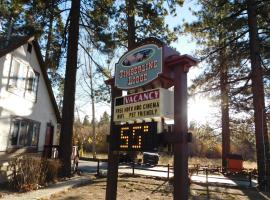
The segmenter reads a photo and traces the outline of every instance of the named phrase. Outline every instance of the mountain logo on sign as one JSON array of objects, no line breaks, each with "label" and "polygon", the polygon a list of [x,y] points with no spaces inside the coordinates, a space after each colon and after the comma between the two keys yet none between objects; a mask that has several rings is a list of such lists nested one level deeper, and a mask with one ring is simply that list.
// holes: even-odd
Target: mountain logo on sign
[{"label": "mountain logo on sign", "polygon": [[122,65],[127,67],[130,66],[131,66],[144,61],[150,58],[153,54],[153,50],[151,49],[142,49],[144,50],[140,50],[140,51],[133,54],[127,56],[127,57],[122,63]]}]

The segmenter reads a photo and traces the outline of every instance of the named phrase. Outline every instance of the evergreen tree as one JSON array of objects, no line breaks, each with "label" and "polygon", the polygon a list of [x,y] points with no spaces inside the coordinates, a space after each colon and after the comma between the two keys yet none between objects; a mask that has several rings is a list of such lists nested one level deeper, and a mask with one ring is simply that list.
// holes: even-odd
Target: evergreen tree
[{"label": "evergreen tree", "polygon": [[270,169],[269,140],[266,121],[265,103],[263,75],[263,70],[260,56],[261,54],[260,49],[260,45],[258,31],[257,16],[258,2],[254,0],[247,0],[248,28],[249,26],[249,47],[250,51],[251,71],[252,88],[253,98],[254,112],[255,130],[257,150],[258,176],[259,187],[263,190],[270,191]]},{"label": "evergreen tree", "polygon": [[1,18],[0,23],[0,28],[2,26],[1,35],[6,36],[9,38],[12,36],[23,35],[35,35],[41,42],[41,47],[44,51],[45,65],[48,68],[52,68],[56,69],[59,65],[60,60],[62,53],[62,47],[64,32],[64,27],[61,15],[60,16],[61,11],[59,7],[62,1],[63,0],[38,0],[40,1],[32,0],[2,0],[0,7],[0,14]]},{"label": "evergreen tree", "polygon": [[86,114],[83,120],[83,125],[86,126],[90,126],[91,124],[89,120],[89,116],[87,115]]},{"label": "evergreen tree", "polygon": [[[229,39],[234,33],[234,29],[227,29],[231,19],[224,20],[230,13],[230,5],[221,4],[225,1],[216,0],[211,3],[208,3],[204,1],[198,1],[203,5],[203,9],[195,13],[199,20],[191,24],[186,24],[186,30],[194,34],[198,39],[198,43],[203,46],[203,50],[200,52],[201,56],[206,58],[205,61],[209,63],[209,65],[202,75],[195,79],[192,89],[200,88],[220,101],[221,114],[222,146],[222,166],[226,169],[226,157],[230,152],[230,142],[229,109],[230,78],[229,69],[233,67],[238,67],[237,63],[233,60],[232,51],[226,45]],[[214,52],[209,55],[209,51]]]},{"label": "evergreen tree", "polygon": [[[217,4],[202,0],[198,1],[203,9],[196,13],[201,17],[198,22],[192,25],[190,30],[198,36],[200,34],[204,37],[199,40],[205,47],[203,52],[212,66],[215,60],[210,59],[218,52],[221,56],[224,51],[230,51],[229,56],[230,60],[227,64],[229,67],[229,79],[231,93],[230,94],[232,106],[239,111],[248,112],[252,107],[250,99],[253,99],[255,122],[255,129],[259,177],[259,184],[261,188],[269,188],[268,184],[269,180],[269,160],[269,149],[266,124],[265,120],[264,97],[264,92],[262,78],[262,72],[261,61],[267,61],[270,57],[264,50],[260,55],[259,47],[268,46],[264,42],[260,43],[260,38],[269,38],[269,31],[262,31],[267,29],[264,23],[268,20],[264,14],[256,14],[257,8],[265,6],[268,7],[266,1],[256,1],[250,2],[249,0],[245,1],[215,1]],[[195,84],[205,85],[206,91],[212,91],[220,88],[215,86],[215,81],[208,82],[221,72],[223,73],[224,64],[216,68],[211,67],[206,73],[196,80]],[[225,32],[224,42],[221,46],[209,45],[212,30],[219,33],[218,24],[223,24],[224,34]],[[215,18],[215,11],[226,8],[227,14],[221,18]],[[259,26],[256,26],[257,17],[260,19]],[[265,183],[264,177],[268,177]],[[259,97],[261,101],[257,101]]]},{"label": "evergreen tree", "polygon": [[101,117],[98,125],[101,126],[105,124],[109,124],[110,122],[110,118],[109,114],[105,111]]},{"label": "evergreen tree", "polygon": [[89,22],[88,24],[93,31],[92,35],[96,47],[101,47],[109,52],[113,51],[117,47],[134,48],[135,43],[136,43],[147,37],[156,37],[165,42],[169,43],[177,39],[177,28],[176,26],[173,32],[165,22],[165,17],[169,15],[176,15],[176,6],[184,4],[182,0],[165,1],[165,0],[160,1],[138,0],[134,1],[130,0],[121,1],[105,0],[93,1],[92,8],[89,12]]},{"label": "evergreen tree", "polygon": [[79,30],[80,4],[80,0],[72,0],[72,3],[70,13],[70,23],[68,33],[68,39],[67,58],[65,78],[63,106],[62,115],[61,131],[60,140],[59,157],[62,162],[62,166],[61,175],[65,177],[66,176],[70,176],[71,170],[71,157],[72,145],[73,129],[74,115],[75,93],[76,83],[77,61],[78,50]]}]

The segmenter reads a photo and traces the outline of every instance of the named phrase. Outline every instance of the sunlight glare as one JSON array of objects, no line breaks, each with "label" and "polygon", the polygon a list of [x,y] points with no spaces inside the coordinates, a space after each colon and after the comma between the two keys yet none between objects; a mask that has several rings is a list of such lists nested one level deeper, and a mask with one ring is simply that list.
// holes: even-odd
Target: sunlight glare
[{"label": "sunlight glare", "polygon": [[212,105],[212,102],[208,99],[205,97],[196,97],[194,98],[190,98],[188,101],[188,122],[194,121],[200,124],[205,124],[213,119],[213,114],[214,108],[210,105]]}]

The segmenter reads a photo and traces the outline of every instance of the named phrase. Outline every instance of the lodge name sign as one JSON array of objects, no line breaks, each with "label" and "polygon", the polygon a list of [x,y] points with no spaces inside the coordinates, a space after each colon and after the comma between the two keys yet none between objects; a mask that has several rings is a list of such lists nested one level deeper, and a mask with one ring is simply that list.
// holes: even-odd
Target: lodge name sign
[{"label": "lodge name sign", "polygon": [[147,44],[130,51],[122,56],[119,61],[115,66],[115,85],[120,89],[130,89],[142,86],[156,79],[161,72],[162,74],[162,48],[154,44]]}]

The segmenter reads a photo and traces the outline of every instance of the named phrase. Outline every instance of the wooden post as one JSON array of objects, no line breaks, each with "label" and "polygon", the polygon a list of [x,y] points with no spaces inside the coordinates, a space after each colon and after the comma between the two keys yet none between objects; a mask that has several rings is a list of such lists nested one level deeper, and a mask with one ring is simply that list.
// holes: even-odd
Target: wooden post
[{"label": "wooden post", "polygon": [[252,172],[249,172],[249,187],[252,187]]},{"label": "wooden post", "polygon": [[167,168],[168,170],[167,177],[168,182],[169,181],[170,175],[170,165],[169,163]]},{"label": "wooden post", "polygon": [[[108,162],[107,179],[106,196],[106,200],[116,200],[117,194],[117,187],[118,171],[119,153],[111,150],[110,145],[109,146]],[[114,99],[117,97],[122,95],[122,91],[114,87],[114,79],[111,84],[111,94],[112,98],[111,107],[111,119],[110,134],[114,133],[113,132],[114,126],[113,120],[114,108]]]},{"label": "wooden post", "polygon": [[135,173],[135,162],[132,162],[132,174],[134,177]]},{"label": "wooden post", "polygon": [[101,175],[100,174],[100,160],[98,158],[97,163],[97,176]]},{"label": "wooden post", "polygon": [[179,66],[174,66],[174,113],[174,133],[178,135],[180,139],[179,143],[174,144],[174,200],[188,200],[189,187],[188,172],[188,154],[187,131],[188,133],[187,126],[187,76],[186,67],[177,65]]},{"label": "wooden post", "polygon": [[205,170],[206,178],[206,184],[208,184],[208,166]]}]

